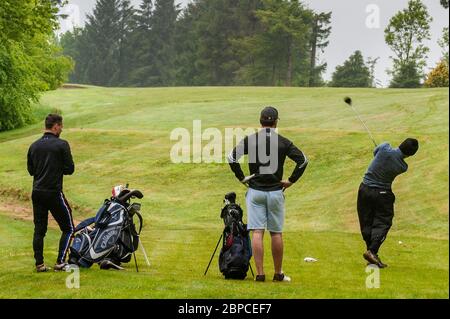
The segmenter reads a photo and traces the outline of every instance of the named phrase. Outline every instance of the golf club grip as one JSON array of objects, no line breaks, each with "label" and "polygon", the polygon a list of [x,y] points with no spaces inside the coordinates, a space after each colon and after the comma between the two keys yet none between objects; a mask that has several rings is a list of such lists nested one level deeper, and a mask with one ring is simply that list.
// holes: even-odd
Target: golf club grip
[{"label": "golf club grip", "polygon": [[138,197],[136,198],[141,199],[143,198],[143,194],[138,190],[133,190],[118,198],[121,202],[125,202],[129,200],[132,197]]}]

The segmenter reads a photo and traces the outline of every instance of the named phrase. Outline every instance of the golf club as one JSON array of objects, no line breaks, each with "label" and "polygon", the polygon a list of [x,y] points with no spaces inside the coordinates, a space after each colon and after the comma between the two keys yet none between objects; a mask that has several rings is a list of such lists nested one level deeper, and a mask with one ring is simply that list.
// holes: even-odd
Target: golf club
[{"label": "golf club", "polygon": [[[138,265],[136,257],[135,251],[133,251],[133,255],[136,269],[136,272],[139,272]],[[133,239],[131,233],[130,234],[130,239],[132,243],[133,241]]]},{"label": "golf club", "polygon": [[150,263],[145,249],[142,243],[142,241],[140,241],[140,245],[145,258],[145,260],[148,266],[150,266]]},{"label": "golf club", "polygon": [[349,97],[345,97],[344,102],[349,105],[356,115],[370,136],[371,139],[375,146],[376,147],[378,146],[373,136],[368,128],[364,122],[361,118],[359,114],[353,106],[352,101],[353,100]]}]

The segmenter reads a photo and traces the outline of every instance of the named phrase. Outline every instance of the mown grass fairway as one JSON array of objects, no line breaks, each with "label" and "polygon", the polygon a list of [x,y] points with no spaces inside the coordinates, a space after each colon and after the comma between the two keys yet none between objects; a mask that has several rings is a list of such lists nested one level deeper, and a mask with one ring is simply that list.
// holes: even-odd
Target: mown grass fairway
[{"label": "mown grass fairway", "polygon": [[[152,266],[146,267],[140,249],[137,254],[141,272],[136,273],[132,262],[124,272],[100,271],[97,266],[81,271],[80,289],[66,289],[66,273],[35,274],[31,242],[33,229],[30,200],[31,180],[26,170],[26,153],[30,144],[40,136],[42,123],[0,135],[0,276],[0,298],[449,298],[448,194],[449,98],[447,89],[409,90],[262,88],[206,88],[112,89],[111,88],[63,89],[45,94],[42,99],[43,109],[59,108],[63,113],[65,127],[62,137],[70,142],[76,165],[76,175],[65,178],[65,192],[74,209],[74,218],[79,221],[94,214],[114,185],[128,183],[145,194],[142,204],[145,222],[142,238]],[[294,279],[291,284],[255,283],[249,278],[244,281],[225,281],[218,270],[216,256],[207,277],[203,273],[222,230],[222,221],[219,217],[223,195],[230,191],[236,191],[245,211],[245,188],[236,181],[227,164],[172,164],[168,153],[175,142],[170,140],[170,132],[179,126],[192,130],[192,120],[202,120],[203,129],[216,126],[223,132],[226,127],[257,127],[260,109],[266,105],[276,105],[280,112],[280,133],[291,139],[309,156],[310,165],[300,182],[287,191],[284,271]],[[421,145],[419,153],[408,161],[410,170],[395,181],[394,188],[397,198],[394,226],[380,253],[389,267],[381,271],[381,288],[366,289],[366,265],[362,257],[364,246],[360,235],[356,211],[356,193],[363,174],[372,157],[372,144],[360,124],[342,99],[349,94],[378,141],[389,141],[395,146],[408,136],[419,138]],[[59,232],[54,224],[46,236],[45,254],[47,263],[52,265],[55,259]],[[269,239],[266,238],[266,272],[269,277],[273,275]],[[304,263],[303,258],[310,256],[317,258],[317,263]],[[289,175],[293,166],[290,162],[284,173]]]}]

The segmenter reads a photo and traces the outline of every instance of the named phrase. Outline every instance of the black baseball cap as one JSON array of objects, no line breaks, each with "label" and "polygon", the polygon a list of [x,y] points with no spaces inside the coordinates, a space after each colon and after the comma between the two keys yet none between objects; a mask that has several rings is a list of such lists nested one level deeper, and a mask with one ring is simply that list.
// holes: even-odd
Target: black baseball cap
[{"label": "black baseball cap", "polygon": [[277,109],[271,106],[266,106],[261,112],[261,114],[260,119],[261,123],[272,123],[279,119]]},{"label": "black baseball cap", "polygon": [[411,156],[415,155],[419,148],[419,143],[417,139],[412,138],[408,138],[404,141],[403,141],[399,147],[399,148],[403,154],[407,156]]}]

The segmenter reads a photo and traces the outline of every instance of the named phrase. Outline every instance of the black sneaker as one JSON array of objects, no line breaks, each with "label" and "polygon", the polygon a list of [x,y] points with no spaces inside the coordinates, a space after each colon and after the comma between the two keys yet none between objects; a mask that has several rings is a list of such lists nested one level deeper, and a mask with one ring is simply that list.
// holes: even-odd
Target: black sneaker
[{"label": "black sneaker", "polygon": [[68,269],[69,265],[67,263],[63,262],[64,263],[56,264],[55,264],[54,268],[53,268],[55,272],[64,271],[66,271]]},{"label": "black sneaker", "polygon": [[388,265],[382,262],[377,253],[376,256],[379,262],[378,265],[380,268],[384,268],[388,267]]},{"label": "black sneaker", "polygon": [[119,265],[115,263],[110,260],[109,260],[106,259],[101,262],[100,263],[100,269],[105,270],[112,269],[119,270],[123,270],[124,268]]},{"label": "black sneaker", "polygon": [[363,255],[364,259],[368,261],[370,265],[371,264],[375,264],[375,266],[378,262],[378,260],[375,254],[374,254],[369,250],[367,250]]},{"label": "black sneaker", "polygon": [[48,267],[44,264],[40,264],[42,265],[36,265],[36,270],[38,273],[43,272],[47,272],[51,270],[52,269]]},{"label": "black sneaker", "polygon": [[255,280],[255,281],[260,282],[264,282],[265,280],[265,275],[256,275]]},{"label": "black sneaker", "polygon": [[291,280],[291,278],[287,276],[283,273],[279,274],[274,274],[273,281],[276,282],[290,282]]},{"label": "black sneaker", "polygon": [[378,256],[371,251],[369,250],[363,254],[364,259],[366,259],[369,263],[370,264],[376,265],[380,268],[386,268],[387,266],[387,265],[382,263]]}]

